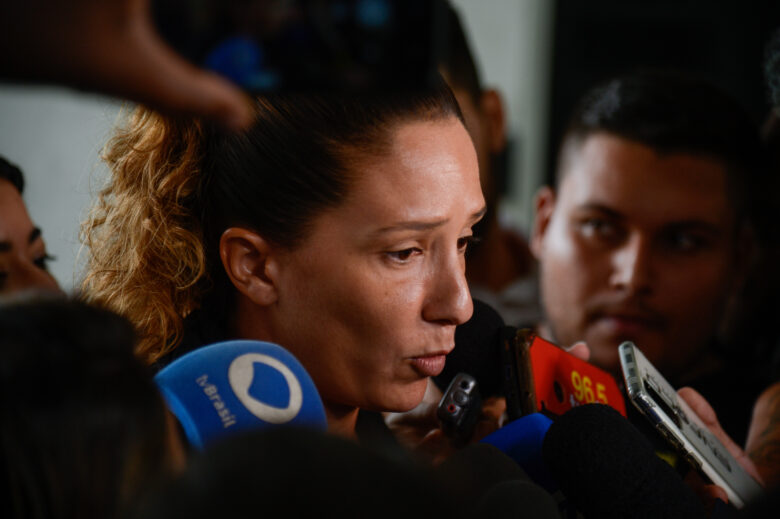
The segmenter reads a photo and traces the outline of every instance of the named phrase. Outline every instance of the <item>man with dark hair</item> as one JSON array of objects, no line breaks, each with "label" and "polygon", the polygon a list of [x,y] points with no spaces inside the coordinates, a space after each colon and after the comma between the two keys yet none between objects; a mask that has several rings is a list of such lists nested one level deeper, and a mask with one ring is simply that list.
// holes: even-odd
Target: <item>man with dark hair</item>
[{"label": "man with dark hair", "polygon": [[[541,294],[546,317],[539,331],[562,345],[584,340],[591,349],[591,362],[618,375],[619,369],[618,346],[625,340],[633,341],[674,386],[693,385],[711,402],[734,439],[743,440],[749,416],[748,402],[755,398],[755,383],[747,377],[735,378],[736,367],[717,350],[719,330],[729,302],[739,286],[750,248],[749,183],[761,166],[762,153],[757,131],[747,115],[733,99],[706,83],[677,73],[643,72],[614,79],[590,91],[576,110],[560,147],[556,188],[544,187],[537,196],[532,250],[540,262]],[[738,406],[723,407],[728,400],[740,402]]]},{"label": "man with dark hair", "polygon": [[32,289],[57,292],[59,288],[56,281],[47,269],[47,262],[52,259],[47,253],[40,229],[34,226],[29,216],[22,197],[24,186],[24,178],[19,168],[0,157],[0,295],[13,292]]},{"label": "man with dark hair", "polygon": [[466,275],[473,297],[485,301],[498,311],[507,324],[516,325],[536,322],[540,316],[535,264],[524,237],[516,232],[502,227],[497,219],[500,190],[500,158],[506,147],[506,133],[503,103],[496,89],[483,89],[467,39],[458,15],[454,8],[448,4],[446,18],[448,41],[447,50],[438,68],[454,92],[464,116],[466,127],[473,141],[478,157],[481,184],[487,207],[486,215],[473,229],[479,240],[467,254]]}]

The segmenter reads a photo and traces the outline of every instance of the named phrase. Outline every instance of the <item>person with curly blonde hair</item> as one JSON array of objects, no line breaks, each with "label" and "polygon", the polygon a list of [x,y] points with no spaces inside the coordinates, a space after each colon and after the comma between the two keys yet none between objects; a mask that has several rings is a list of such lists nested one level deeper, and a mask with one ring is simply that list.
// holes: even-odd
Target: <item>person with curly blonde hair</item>
[{"label": "person with curly blonde hair", "polygon": [[300,360],[311,375],[322,397],[331,430],[353,436],[358,410],[403,411],[414,408],[422,399],[428,377],[440,372],[453,345],[455,326],[471,318],[472,304],[464,275],[464,254],[472,234],[471,228],[485,212],[475,152],[452,92],[442,83],[426,92],[360,94],[276,94],[256,99],[254,125],[246,132],[234,135],[202,121],[169,118],[140,107],[109,143],[104,154],[112,174],[82,231],[90,253],[83,289],[88,300],[110,308],[131,319],[142,338],[137,353],[151,363],[163,364],[201,345],[232,338],[267,340],[284,346]]}]

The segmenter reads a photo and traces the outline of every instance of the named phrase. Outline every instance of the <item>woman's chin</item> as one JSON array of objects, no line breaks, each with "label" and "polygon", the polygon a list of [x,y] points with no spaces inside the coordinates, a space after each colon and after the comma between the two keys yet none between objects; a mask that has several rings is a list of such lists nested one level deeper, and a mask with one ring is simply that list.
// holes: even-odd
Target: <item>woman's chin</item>
[{"label": "woman's chin", "polygon": [[407,412],[417,407],[423,400],[427,386],[427,378],[408,385],[401,390],[392,398],[387,398],[378,406],[376,410],[386,412]]}]

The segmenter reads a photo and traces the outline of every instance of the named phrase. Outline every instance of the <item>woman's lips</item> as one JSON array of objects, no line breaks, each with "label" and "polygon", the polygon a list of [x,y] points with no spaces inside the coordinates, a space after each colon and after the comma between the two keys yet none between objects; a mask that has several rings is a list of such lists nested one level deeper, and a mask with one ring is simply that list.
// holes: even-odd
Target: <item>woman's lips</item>
[{"label": "woman's lips", "polygon": [[424,377],[430,377],[438,375],[444,368],[446,359],[446,355],[442,353],[443,354],[438,354],[414,357],[410,359],[412,366],[418,374]]}]

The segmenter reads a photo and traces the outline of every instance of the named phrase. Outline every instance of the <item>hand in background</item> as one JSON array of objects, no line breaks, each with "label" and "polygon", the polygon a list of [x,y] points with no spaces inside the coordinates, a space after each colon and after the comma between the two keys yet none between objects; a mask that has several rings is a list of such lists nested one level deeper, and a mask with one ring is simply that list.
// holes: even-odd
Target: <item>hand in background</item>
[{"label": "hand in background", "polygon": [[[707,427],[718,439],[746,472],[763,485],[763,480],[756,466],[741,447],[734,442],[722,428],[713,409],[704,397],[695,390],[689,387],[684,387],[678,390],[678,396],[687,403]],[[711,508],[716,498],[728,503],[728,498],[724,489],[712,484],[705,484],[697,474],[691,472],[685,481],[690,484],[707,506]]]},{"label": "hand in background", "polygon": [[768,487],[775,488],[780,487],[780,381],[769,387],[760,395],[755,404],[745,449]]},{"label": "hand in background", "polygon": [[246,128],[251,122],[252,112],[248,97],[227,81],[188,63],[165,44],[157,34],[152,22],[148,0],[32,0],[25,2],[4,2],[0,8],[0,78],[22,82],[55,83],[133,100],[164,112],[205,116],[233,129]]},{"label": "hand in background", "polygon": [[[437,414],[437,408],[443,394],[433,381],[429,378],[427,390],[422,402],[414,409],[405,413],[385,413],[385,422],[402,445],[430,459],[434,465],[444,460],[462,446],[446,435],[442,429]],[[475,443],[497,429],[503,424],[502,420],[506,409],[506,403],[504,397],[492,397],[484,400],[479,418],[474,428],[470,443]]]},{"label": "hand in background", "polygon": [[580,341],[582,342],[577,342],[567,348],[563,348],[564,350],[578,358],[585,361],[588,361],[590,357],[590,350],[586,342]]}]

